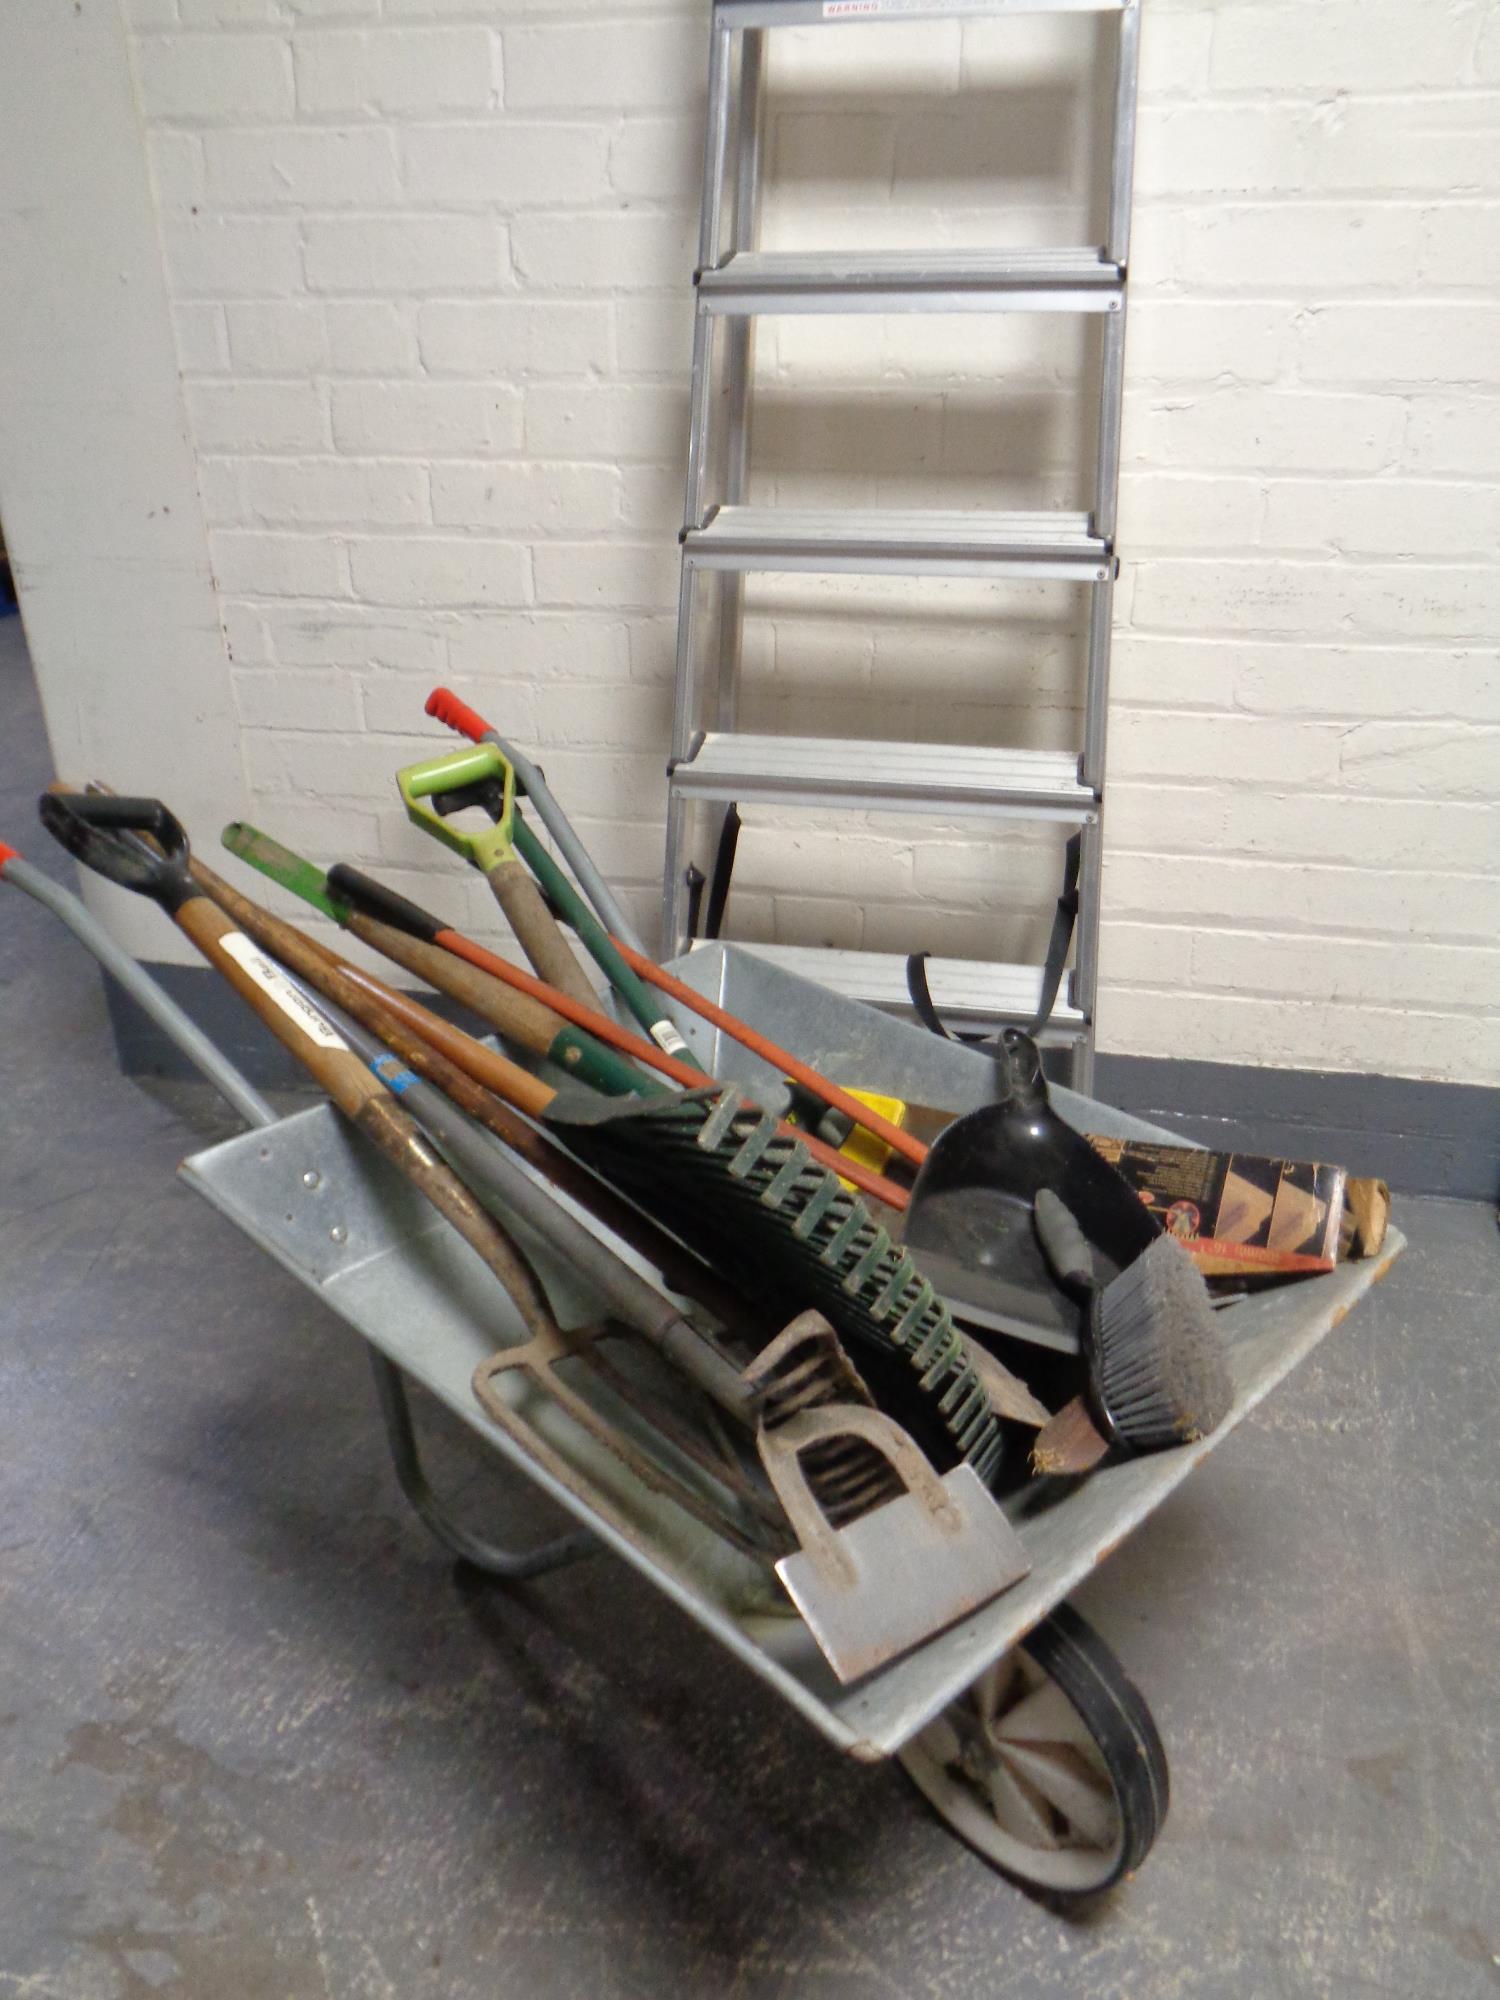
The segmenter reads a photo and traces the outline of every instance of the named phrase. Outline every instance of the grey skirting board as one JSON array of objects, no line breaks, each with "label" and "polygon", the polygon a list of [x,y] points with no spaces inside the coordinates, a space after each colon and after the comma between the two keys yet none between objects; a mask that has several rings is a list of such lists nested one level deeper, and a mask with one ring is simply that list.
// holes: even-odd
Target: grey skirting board
[{"label": "grey skirting board", "polygon": [[1095,1095],[1203,1143],[1289,1158],[1318,1159],[1345,1165],[1353,1174],[1379,1176],[1400,1192],[1500,1200],[1500,1089],[1366,1073],[1311,1071],[1101,1054],[1095,1058]]},{"label": "grey skirting board", "polygon": [[[1306,1071],[1100,1054],[1095,1067],[1095,1095],[1204,1143],[1286,1157],[1319,1159],[1346,1165],[1352,1173],[1380,1176],[1401,1192],[1484,1199],[1500,1197],[1500,1089],[1363,1074]],[[207,968],[162,964],[149,968],[177,1001],[205,1028],[252,1082],[264,1089],[297,1088],[307,1081],[288,1055],[216,974]],[[159,1028],[107,980],[111,1021],[121,1068],[128,1074],[179,1077],[189,1073],[185,1061]],[[421,997],[450,1019],[464,1020],[463,1011],[438,995]]]}]

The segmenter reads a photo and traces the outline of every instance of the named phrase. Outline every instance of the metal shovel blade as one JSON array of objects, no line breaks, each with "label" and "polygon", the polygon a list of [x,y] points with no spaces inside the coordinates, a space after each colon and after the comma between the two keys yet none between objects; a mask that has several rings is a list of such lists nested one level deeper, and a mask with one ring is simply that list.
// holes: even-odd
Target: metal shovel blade
[{"label": "metal shovel blade", "polygon": [[[903,1430],[878,1411],[835,1406],[806,1410],[758,1440],[763,1463],[803,1546],[776,1564],[777,1574],[840,1682],[855,1681],[973,1612],[1028,1573],[1031,1565],[1020,1539],[973,1470],[965,1464],[940,1477]],[[853,1430],[887,1456],[907,1489],[904,1494],[838,1529],[832,1528],[811,1494],[800,1464],[801,1451]]]}]

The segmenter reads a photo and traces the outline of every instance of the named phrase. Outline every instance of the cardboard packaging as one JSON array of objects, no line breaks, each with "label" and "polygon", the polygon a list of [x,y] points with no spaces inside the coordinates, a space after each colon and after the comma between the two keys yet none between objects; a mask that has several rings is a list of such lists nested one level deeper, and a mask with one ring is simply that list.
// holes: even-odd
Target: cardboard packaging
[{"label": "cardboard packaging", "polygon": [[1094,1148],[1122,1173],[1207,1276],[1261,1277],[1310,1274],[1330,1271],[1340,1257],[1374,1255],[1384,1234],[1389,1195],[1382,1182],[1351,1181],[1342,1167],[1088,1135]]}]

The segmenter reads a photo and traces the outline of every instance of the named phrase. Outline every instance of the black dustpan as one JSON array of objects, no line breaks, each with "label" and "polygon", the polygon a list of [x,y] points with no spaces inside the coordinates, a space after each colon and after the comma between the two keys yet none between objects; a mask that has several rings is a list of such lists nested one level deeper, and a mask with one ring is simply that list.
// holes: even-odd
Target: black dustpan
[{"label": "black dustpan", "polygon": [[1029,1036],[1014,1028],[1003,1035],[1004,1097],[956,1120],[934,1142],[915,1182],[906,1221],[905,1242],[958,1318],[1066,1352],[1077,1352],[1078,1304],[1057,1287],[1036,1238],[1032,1211],[1037,1190],[1051,1188],[1075,1216],[1095,1252],[1098,1282],[1104,1284],[1151,1246],[1160,1229],[1129,1184],[1052,1108],[1037,1046]]}]

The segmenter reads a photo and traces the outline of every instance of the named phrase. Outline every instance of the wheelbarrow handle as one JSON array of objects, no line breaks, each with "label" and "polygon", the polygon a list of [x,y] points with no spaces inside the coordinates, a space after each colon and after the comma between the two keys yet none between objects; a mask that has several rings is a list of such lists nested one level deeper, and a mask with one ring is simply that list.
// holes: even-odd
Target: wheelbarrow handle
[{"label": "wheelbarrow handle", "polygon": [[29,863],[15,849],[0,843],[0,877],[52,911],[141,1009],[146,1013],[250,1126],[267,1126],[277,1121],[274,1109],[136,959],[120,946],[79,897]]}]

